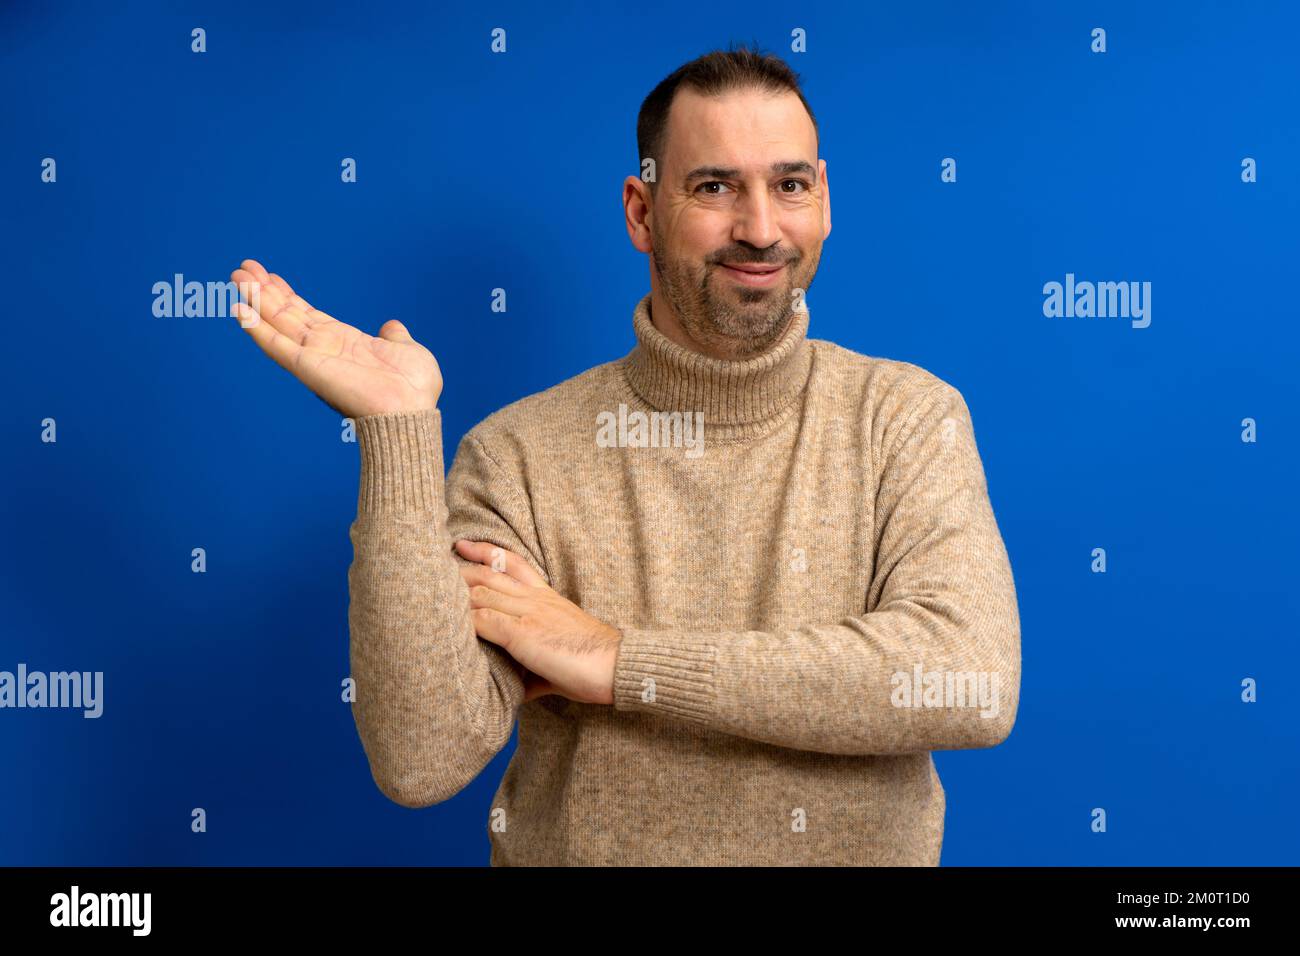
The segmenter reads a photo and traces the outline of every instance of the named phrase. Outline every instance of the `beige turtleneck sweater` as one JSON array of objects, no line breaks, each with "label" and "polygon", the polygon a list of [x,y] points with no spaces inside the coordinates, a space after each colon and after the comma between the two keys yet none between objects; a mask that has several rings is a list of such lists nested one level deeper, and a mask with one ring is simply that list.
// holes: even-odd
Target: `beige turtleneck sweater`
[{"label": "beige turtleneck sweater", "polygon": [[[650,323],[648,294],[635,307],[633,351],[493,413],[465,435],[445,480],[440,411],[375,415],[356,420],[362,471],[349,580],[354,717],[377,786],[403,807],[424,807],[455,796],[508,743],[517,717],[520,737],[486,820],[493,865],[658,865],[663,864],[938,865],[947,802],[930,751],[996,746],[1014,726],[1020,679],[1019,617],[1009,559],[993,514],[967,405],[958,390],[914,364],[863,355],[807,335],[809,313],[800,311],[772,350],[745,362],[710,359],[671,342]],[[589,705],[553,695],[525,703],[517,664],[474,632],[455,538],[489,541],[524,556],[555,590],[624,634],[617,657],[614,706]],[[629,447],[599,436],[620,405],[629,423],[637,412],[703,412],[703,447]]]}]

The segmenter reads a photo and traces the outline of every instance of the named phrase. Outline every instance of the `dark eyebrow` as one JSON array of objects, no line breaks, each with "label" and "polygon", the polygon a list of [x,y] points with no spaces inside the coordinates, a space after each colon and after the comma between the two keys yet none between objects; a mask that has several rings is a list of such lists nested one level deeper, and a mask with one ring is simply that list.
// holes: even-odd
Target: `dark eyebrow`
[{"label": "dark eyebrow", "polygon": [[[714,166],[703,166],[693,169],[686,177],[687,184],[698,179],[720,180],[740,178],[741,171],[737,168]],[[816,171],[812,165],[805,160],[774,162],[770,168],[773,175],[785,175],[797,173],[807,173],[815,175]]]}]

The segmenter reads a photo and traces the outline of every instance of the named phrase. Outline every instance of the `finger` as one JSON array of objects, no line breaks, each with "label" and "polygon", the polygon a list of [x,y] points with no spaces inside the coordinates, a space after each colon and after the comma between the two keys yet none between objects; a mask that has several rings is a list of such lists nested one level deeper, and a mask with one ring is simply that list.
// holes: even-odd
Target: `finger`
[{"label": "finger", "polygon": [[[269,280],[278,290],[282,292],[291,304],[308,316],[317,311],[300,295],[296,293],[286,280],[276,273],[269,273]],[[324,312],[318,314],[324,317]]]},{"label": "finger", "polygon": [[463,578],[468,586],[482,585],[513,596],[521,597],[528,596],[532,590],[529,586],[524,585],[508,575],[494,571],[490,567],[480,564],[467,564],[460,567]]},{"label": "finger", "polygon": [[532,586],[549,586],[525,559],[514,553],[491,542],[459,539],[454,543],[457,551],[467,558],[508,574],[516,580]]},{"label": "finger", "polygon": [[469,588],[470,604],[472,609],[485,608],[492,609],[517,618],[528,612],[533,606],[533,602],[529,599],[507,594],[483,585],[475,585]]},{"label": "finger", "polygon": [[296,374],[303,350],[302,344],[278,329],[271,323],[263,320],[256,310],[242,302],[235,305],[235,316],[239,321],[241,326],[264,352],[284,368]]},{"label": "finger", "polygon": [[283,277],[276,273],[269,273],[268,271],[267,276],[268,280],[282,290],[286,295],[291,296],[296,294],[291,286]]},{"label": "finger", "polygon": [[316,308],[295,291],[283,277],[275,273],[268,273],[269,282],[284,295],[291,307],[301,313],[302,320],[310,329],[316,329],[326,325],[331,325],[330,331],[340,332],[349,337],[364,335],[359,330],[338,320],[331,315]]},{"label": "finger", "polygon": [[[318,363],[327,358],[347,358],[351,363],[370,368],[383,368],[386,364],[368,349],[352,348],[357,340],[371,338],[317,310],[312,310],[315,320],[301,310],[299,296],[289,300],[282,289],[273,283],[261,284],[252,272],[240,269],[231,274],[244,290],[248,284],[253,286],[252,312],[240,312],[241,325],[247,328],[254,319],[268,324],[292,342],[309,350],[305,357]],[[278,351],[267,351],[283,366],[283,358],[292,357],[280,343],[268,337],[266,345],[281,347]],[[304,380],[301,366],[285,367]]]},{"label": "finger", "polygon": [[511,648],[517,641],[516,618],[492,609],[481,608],[470,611],[477,636],[501,647],[513,656]]},{"label": "finger", "polygon": [[[281,297],[297,307],[302,314],[302,320],[307,326],[315,328],[319,324],[338,321],[333,317],[315,308],[293,290],[287,281],[277,274],[269,273],[257,260],[247,259],[241,263],[240,269],[247,273],[251,280],[257,282],[264,292],[268,289],[274,289]],[[340,323],[346,329],[361,334],[359,331]]]},{"label": "finger", "polygon": [[257,260],[251,259],[246,259],[241,262],[240,267],[254,276],[257,281],[261,283],[267,283],[270,279],[267,271]]},{"label": "finger", "polygon": [[[305,346],[316,348],[328,355],[341,356],[352,340],[364,336],[360,331],[312,307],[296,295],[287,295],[284,290],[272,282],[261,286],[261,315],[282,332]],[[366,361],[369,351],[362,353],[362,365],[379,366],[379,361]]]},{"label": "finger", "polygon": [[387,341],[400,342],[414,342],[413,338],[403,323],[394,319],[383,324],[379,331],[379,336]]},{"label": "finger", "polygon": [[309,331],[303,312],[290,306],[281,290],[261,282],[250,272],[240,269],[232,273],[232,280],[236,282],[245,301],[263,321],[267,321],[276,329],[299,344],[304,344],[305,335]]},{"label": "finger", "polygon": [[241,263],[241,270],[247,273],[250,278],[260,286],[263,294],[274,292],[278,309],[283,302],[297,306],[301,312],[306,313],[313,311],[309,303],[296,294],[290,285],[280,276],[274,273],[270,273],[256,260],[249,259]]},{"label": "finger", "polygon": [[[255,295],[251,300],[245,299],[256,309],[261,313],[261,296],[268,289],[274,286],[266,269],[256,259],[245,259],[235,273],[243,273],[238,279],[242,291],[248,283],[253,285]],[[236,278],[234,273],[231,278]]]},{"label": "finger", "polygon": [[339,360],[316,349],[300,344],[275,328],[271,323],[262,320],[252,308],[243,303],[238,303],[235,308],[240,324],[261,349],[275,361],[319,395],[327,383],[327,376],[322,373],[322,367],[329,363],[335,363],[336,377]]},{"label": "finger", "polygon": [[270,273],[261,263],[253,259],[247,259],[241,262],[240,268],[248,272],[260,283],[266,285],[275,285],[289,296],[293,295],[294,291],[282,277],[274,273]]},{"label": "finger", "polygon": [[274,324],[275,317],[281,312],[291,309],[291,302],[288,296],[272,282],[265,280],[258,280],[254,275],[251,280],[256,299],[250,303],[262,316],[266,321],[270,321]]},{"label": "finger", "polygon": [[528,702],[538,697],[556,693],[554,686],[550,681],[527,670],[525,680],[525,691],[524,702]]}]

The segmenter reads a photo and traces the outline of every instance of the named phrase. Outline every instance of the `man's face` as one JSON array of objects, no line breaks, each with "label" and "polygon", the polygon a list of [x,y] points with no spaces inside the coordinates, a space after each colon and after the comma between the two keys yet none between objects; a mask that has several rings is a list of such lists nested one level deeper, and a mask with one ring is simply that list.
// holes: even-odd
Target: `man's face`
[{"label": "man's face", "polygon": [[817,270],[822,243],[830,231],[829,198],[824,161],[818,160],[816,134],[809,115],[794,92],[775,95],[752,89],[709,98],[685,87],[679,90],[670,109],[666,146],[650,214],[654,276],[687,335],[710,350],[742,357],[765,351],[785,329],[795,301],[795,290],[807,291]]}]

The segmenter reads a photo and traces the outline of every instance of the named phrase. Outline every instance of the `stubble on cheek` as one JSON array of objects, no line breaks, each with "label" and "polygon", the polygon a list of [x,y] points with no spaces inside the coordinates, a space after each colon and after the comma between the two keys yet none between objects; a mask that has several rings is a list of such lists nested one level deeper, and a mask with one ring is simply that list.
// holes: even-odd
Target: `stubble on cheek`
[{"label": "stubble on cheek", "polygon": [[780,337],[788,323],[800,280],[816,268],[817,250],[812,251],[812,261],[806,256],[786,263],[787,281],[780,287],[765,291],[748,288],[730,280],[711,254],[698,259],[677,258],[661,251],[666,248],[657,227],[652,226],[652,259],[665,295],[678,315],[683,328],[692,339],[713,348],[730,350],[738,360],[764,352]]}]

